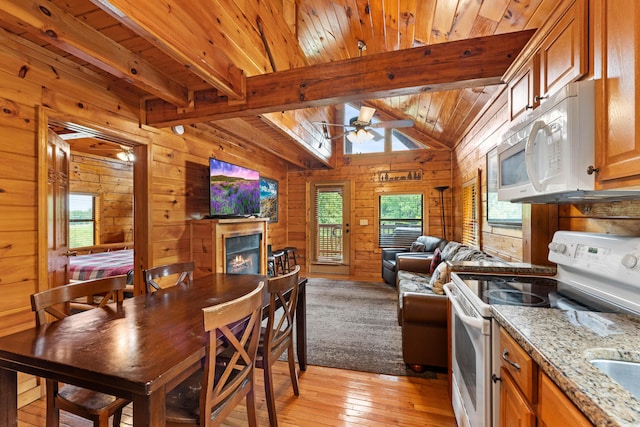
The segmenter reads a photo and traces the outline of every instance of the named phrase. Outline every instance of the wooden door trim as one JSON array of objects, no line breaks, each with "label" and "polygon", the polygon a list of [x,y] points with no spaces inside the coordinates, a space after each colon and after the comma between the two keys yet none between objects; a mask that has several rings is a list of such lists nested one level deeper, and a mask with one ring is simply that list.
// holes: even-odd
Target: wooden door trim
[{"label": "wooden door trim", "polygon": [[[151,179],[149,164],[151,160],[151,150],[149,146],[149,129],[143,129],[138,124],[124,120],[112,120],[109,126],[55,111],[39,105],[37,109],[38,173],[38,202],[37,213],[38,261],[37,272],[38,282],[36,291],[43,290],[48,286],[47,223],[47,135],[50,121],[60,123],[72,123],[93,130],[97,133],[112,138],[134,144],[134,154],[138,160],[134,165],[134,225],[135,229],[134,238],[135,245],[134,256],[134,283],[143,284],[142,271],[150,266],[151,254],[151,234],[152,220],[149,205],[149,199]],[[136,289],[136,293],[142,293],[140,284]]]}]

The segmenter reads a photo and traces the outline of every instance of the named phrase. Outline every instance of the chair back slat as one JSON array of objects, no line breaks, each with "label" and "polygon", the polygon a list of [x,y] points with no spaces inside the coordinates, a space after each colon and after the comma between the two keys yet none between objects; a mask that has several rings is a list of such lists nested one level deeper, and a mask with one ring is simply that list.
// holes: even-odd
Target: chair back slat
[{"label": "chair back slat", "polygon": [[[53,288],[37,293],[31,295],[31,305],[36,317],[36,322],[37,326],[47,323],[47,318],[46,314],[53,316],[54,320],[59,320],[72,314],[71,310],[73,302],[82,298],[87,298],[88,303],[81,303],[76,306],[81,310],[87,308],[103,307],[110,302],[122,302],[124,291],[127,285],[126,275],[119,275],[73,283]],[[94,303],[94,298],[100,299]]]},{"label": "chair back slat", "polygon": [[[260,282],[256,289],[245,296],[228,302],[203,309],[205,330],[209,332],[209,344],[205,360],[204,379],[201,402],[200,425],[208,425],[207,421],[211,416],[212,410],[216,408],[216,418],[223,419],[230,413],[240,400],[249,393],[253,393],[255,360],[260,336],[264,283]],[[219,353],[225,362],[219,362],[216,358]],[[223,408],[218,407],[224,402]],[[248,404],[255,406],[255,402]],[[256,412],[254,407],[251,411]]]},{"label": "chair back slat", "polygon": [[[293,338],[294,319],[298,296],[298,287],[300,266],[296,265],[292,271],[283,275],[274,277],[269,279],[267,285],[267,291],[270,296],[269,314],[267,322],[264,340],[264,353],[273,355],[281,353],[281,347],[287,344]],[[281,317],[277,318],[276,313],[280,308],[278,307],[282,307],[283,312]],[[288,296],[284,296],[289,292]]]},{"label": "chair back slat", "polygon": [[[146,287],[146,292],[149,293],[154,292],[168,286],[182,285],[190,285],[193,279],[193,272],[195,269],[195,261],[190,261],[188,262],[184,262],[168,264],[154,267],[144,270],[143,275]],[[169,276],[176,276],[175,281],[160,281],[156,279],[168,277]]]}]

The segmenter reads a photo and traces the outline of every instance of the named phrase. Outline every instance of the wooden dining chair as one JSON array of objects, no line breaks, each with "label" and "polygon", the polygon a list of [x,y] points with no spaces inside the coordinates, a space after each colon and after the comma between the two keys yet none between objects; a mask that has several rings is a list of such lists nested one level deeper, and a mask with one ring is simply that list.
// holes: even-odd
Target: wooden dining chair
[{"label": "wooden dining chair", "polygon": [[[273,381],[273,365],[286,349],[291,380],[295,396],[299,395],[298,377],[295,364],[293,338],[294,319],[298,296],[298,287],[300,266],[296,265],[290,273],[268,279],[267,290],[270,299],[269,310],[266,327],[261,331],[261,337],[256,360],[256,368],[263,368],[264,374],[265,392],[270,423],[271,427],[277,427],[277,419]],[[278,316],[281,311],[282,315]]]},{"label": "wooden dining chair", "polygon": [[[163,265],[150,268],[143,271],[143,275],[147,293],[154,292],[168,286],[173,286],[181,284],[190,285],[193,279],[193,272],[195,269],[195,261],[190,261],[188,262],[182,262]],[[160,282],[159,278],[168,278]],[[170,276],[174,276],[174,280],[171,280]]]},{"label": "wooden dining chair", "polygon": [[[35,313],[36,326],[41,326],[51,321],[59,320],[71,315],[77,310],[84,310],[99,307],[103,307],[110,302],[121,303],[127,283],[125,274],[73,283],[53,288],[31,295],[32,309]],[[120,426],[122,410],[130,401],[125,399],[67,384],[63,385],[54,380],[46,379],[46,404],[47,408],[46,427],[59,427],[60,409],[92,421],[94,426],[109,427],[108,419],[113,415],[113,426]]]},{"label": "wooden dining chair", "polygon": [[180,426],[189,425],[212,426],[219,425],[245,397],[249,427],[257,427],[257,419],[255,393],[255,361],[261,328],[264,282],[260,282],[257,288],[249,294],[228,302],[204,308],[204,327],[208,334],[208,343],[202,368],[167,393],[166,402],[166,418],[167,426]]}]

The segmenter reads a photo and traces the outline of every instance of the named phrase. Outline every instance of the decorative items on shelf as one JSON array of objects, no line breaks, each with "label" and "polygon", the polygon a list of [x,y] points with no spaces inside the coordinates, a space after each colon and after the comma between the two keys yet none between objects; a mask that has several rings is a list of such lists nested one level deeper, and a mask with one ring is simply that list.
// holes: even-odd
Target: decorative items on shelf
[{"label": "decorative items on shelf", "polygon": [[385,171],[379,171],[376,176],[377,180],[381,182],[392,181],[399,181],[403,180],[420,181],[422,180],[423,173],[421,169],[416,169],[414,170]]}]

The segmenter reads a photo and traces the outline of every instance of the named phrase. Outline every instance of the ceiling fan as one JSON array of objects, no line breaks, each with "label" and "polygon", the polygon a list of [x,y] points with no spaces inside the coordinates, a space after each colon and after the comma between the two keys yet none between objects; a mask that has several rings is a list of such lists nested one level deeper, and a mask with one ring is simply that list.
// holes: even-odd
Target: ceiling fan
[{"label": "ceiling fan", "polygon": [[[359,111],[359,115],[350,119],[349,124],[337,124],[324,122],[315,122],[322,125],[325,138],[330,139],[336,139],[345,136],[352,143],[362,143],[370,141],[379,136],[375,133],[369,131],[368,129],[379,128],[393,128],[412,127],[414,124],[413,120],[398,120],[378,122],[371,122],[376,109],[370,107],[362,106]],[[348,129],[343,133],[334,137],[330,137],[327,126],[336,126]]]}]

